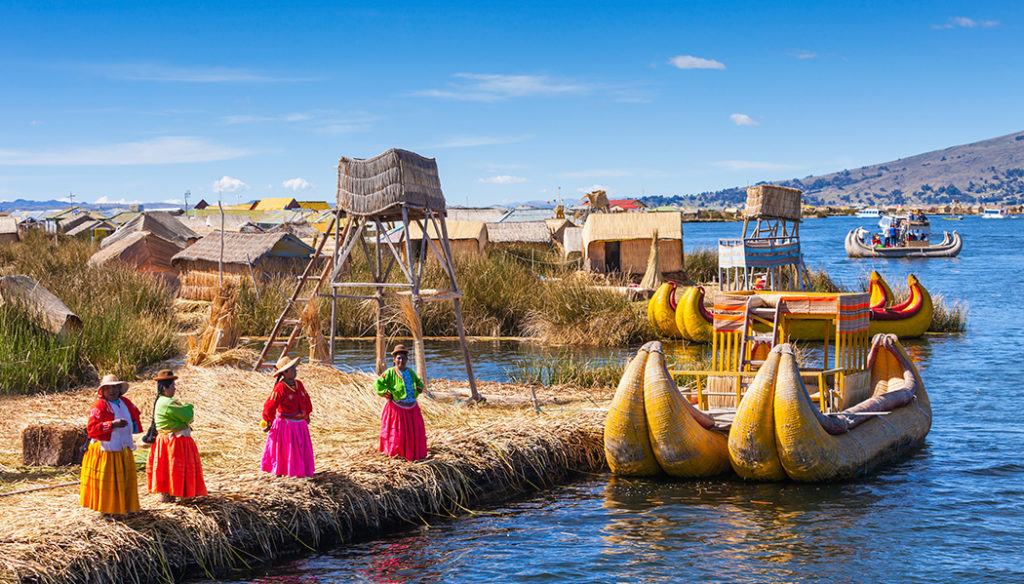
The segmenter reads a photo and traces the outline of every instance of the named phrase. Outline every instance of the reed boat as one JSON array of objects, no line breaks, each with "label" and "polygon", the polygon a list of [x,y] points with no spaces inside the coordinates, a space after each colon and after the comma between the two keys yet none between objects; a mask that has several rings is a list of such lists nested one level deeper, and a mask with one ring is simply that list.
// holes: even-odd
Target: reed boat
[{"label": "reed boat", "polygon": [[[904,301],[895,304],[895,297],[889,286],[877,271],[872,271],[869,281],[870,334],[887,333],[895,334],[900,338],[913,338],[924,334],[931,322],[934,308],[930,294],[914,275],[908,275],[908,286],[910,293]],[[679,288],[673,283],[664,283],[658,292],[671,290],[673,297],[680,297],[674,308],[674,327],[670,329],[666,325],[672,306],[666,295],[662,294],[656,306],[653,298],[648,307],[649,315],[653,312],[659,315],[656,319],[652,318],[652,324],[665,338],[681,338],[691,342],[704,343],[712,342],[714,314],[704,306],[705,290],[700,286]],[[790,339],[806,341],[822,341],[826,336],[826,328],[822,321],[805,320],[791,322]],[[790,294],[785,292],[744,291],[732,294],[757,295],[767,298],[773,295]],[[772,323],[767,319],[755,322],[755,330],[762,333],[770,330]]]},{"label": "reed boat", "polygon": [[661,342],[653,341],[644,345],[626,367],[606,417],[604,437],[606,459],[612,472],[617,475],[632,476],[655,476],[663,473],[677,478],[693,478],[714,476],[730,470],[726,433],[710,413],[699,410],[680,392],[667,368]]},{"label": "reed boat", "polygon": [[684,338],[681,330],[677,326],[675,316],[677,308],[676,296],[678,286],[676,282],[671,281],[662,283],[648,301],[648,318],[652,327],[660,333],[663,338]]},{"label": "reed boat", "polygon": [[926,257],[955,257],[960,253],[963,244],[961,235],[956,232],[943,232],[943,238],[940,243],[930,244],[926,241],[908,241],[901,245],[890,247],[878,247],[872,246],[869,240],[871,234],[866,230],[860,227],[849,232],[846,237],[845,246],[848,256],[854,258],[903,258]]},{"label": "reed boat", "polygon": [[730,460],[736,473],[746,479],[772,481],[789,479],[804,482],[819,482],[849,479],[868,473],[880,465],[901,457],[920,447],[930,429],[932,417],[929,399],[921,377],[894,335],[878,334],[873,339],[864,369],[847,375],[842,409],[824,412],[819,391],[817,404],[809,393],[792,347],[788,344],[776,345],[761,367],[739,405],[729,435]]}]

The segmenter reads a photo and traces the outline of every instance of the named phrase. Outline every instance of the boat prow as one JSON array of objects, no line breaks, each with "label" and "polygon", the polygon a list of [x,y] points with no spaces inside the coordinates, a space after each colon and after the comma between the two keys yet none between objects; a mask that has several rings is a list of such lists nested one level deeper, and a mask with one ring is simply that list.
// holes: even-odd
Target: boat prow
[{"label": "boat prow", "polygon": [[647,476],[661,472],[673,477],[690,478],[713,476],[726,471],[730,468],[726,434],[714,429],[715,421],[710,415],[695,408],[680,392],[667,369],[661,343],[656,341],[645,344],[627,367],[608,413],[605,426],[605,452],[611,471],[618,475]]},{"label": "boat prow", "polygon": [[729,436],[730,460],[735,471],[742,477],[758,480],[780,480],[786,478],[807,483],[848,479],[869,472],[877,466],[905,455],[920,446],[930,429],[932,416],[929,399],[920,376],[894,335],[876,335],[872,342],[867,371],[847,377],[843,394],[846,400],[858,403],[834,415],[824,415],[806,390],[793,350],[788,344],[777,345],[762,366],[739,406]]}]

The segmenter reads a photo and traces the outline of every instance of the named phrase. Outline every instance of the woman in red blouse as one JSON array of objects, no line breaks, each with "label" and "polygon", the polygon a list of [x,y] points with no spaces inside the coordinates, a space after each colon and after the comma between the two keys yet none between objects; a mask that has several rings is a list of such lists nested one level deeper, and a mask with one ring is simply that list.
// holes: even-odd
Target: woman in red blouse
[{"label": "woman in red blouse", "polygon": [[306,477],[314,474],[314,458],[308,426],[308,421],[312,408],[311,401],[303,385],[296,377],[296,370],[299,358],[291,359],[283,355],[277,362],[274,374],[277,380],[271,395],[265,402],[261,427],[268,435],[261,466],[263,471],[280,476]]}]

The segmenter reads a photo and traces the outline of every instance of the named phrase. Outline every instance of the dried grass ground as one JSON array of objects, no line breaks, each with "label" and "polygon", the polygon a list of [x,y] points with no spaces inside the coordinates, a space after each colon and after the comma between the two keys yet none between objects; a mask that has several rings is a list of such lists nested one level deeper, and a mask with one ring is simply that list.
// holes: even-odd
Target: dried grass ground
[{"label": "dried grass ground", "polygon": [[[310,479],[275,478],[258,471],[265,435],[258,427],[262,404],[272,385],[270,376],[228,367],[182,368],[177,386],[179,398],[197,405],[193,436],[199,446],[210,496],[181,503],[162,503],[144,491],[145,472],[139,472],[142,512],[119,518],[106,518],[79,506],[77,485],[0,497],[0,582],[164,582],[192,575],[221,575],[297,551],[367,537],[404,524],[421,524],[431,516],[453,516],[471,511],[470,506],[555,484],[578,472],[595,472],[605,468],[601,435],[603,416],[596,407],[612,395],[564,388],[537,388],[537,399],[544,413],[537,415],[529,387],[494,383],[479,384],[487,404],[467,407],[468,386],[440,380],[431,384],[437,400],[421,399],[428,433],[429,458],[415,463],[387,458],[376,450],[382,399],[371,391],[372,377],[303,364],[298,373],[314,402],[311,430],[318,472]],[[5,492],[77,479],[77,469],[25,469],[20,466],[20,432],[26,425],[43,422],[83,423],[96,394],[91,387],[60,394],[0,398],[8,414],[0,419],[0,462]],[[133,382],[127,395],[143,412],[143,425],[148,425],[155,388],[154,381]],[[137,436],[137,459],[146,455]]]}]

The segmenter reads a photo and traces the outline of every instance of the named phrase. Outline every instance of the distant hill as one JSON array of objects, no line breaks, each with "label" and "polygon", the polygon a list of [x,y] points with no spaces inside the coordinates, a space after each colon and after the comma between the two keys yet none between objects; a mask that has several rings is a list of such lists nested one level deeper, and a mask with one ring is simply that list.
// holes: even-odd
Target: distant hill
[{"label": "distant hill", "polygon": [[[1024,131],[974,143],[947,148],[889,162],[817,176],[772,182],[779,185],[798,188],[804,191],[804,199],[807,204],[842,206],[866,206],[896,204],[938,205],[952,202],[1019,205],[1024,201]],[[649,205],[731,206],[741,204],[746,200],[745,188],[736,187],[719,191],[681,196],[649,196],[642,199]]]}]

